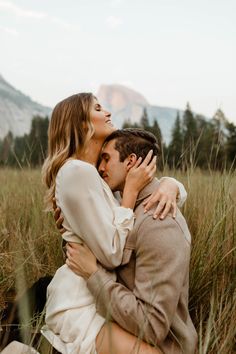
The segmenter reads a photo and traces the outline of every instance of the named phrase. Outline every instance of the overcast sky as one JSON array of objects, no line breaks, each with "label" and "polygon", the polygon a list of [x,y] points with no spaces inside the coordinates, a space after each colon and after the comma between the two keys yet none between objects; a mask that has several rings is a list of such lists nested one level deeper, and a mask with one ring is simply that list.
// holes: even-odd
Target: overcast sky
[{"label": "overcast sky", "polygon": [[211,117],[219,106],[230,120],[236,123],[236,0],[10,0],[0,0],[0,72],[7,81],[42,104],[53,107],[59,100],[73,93],[83,91],[97,91],[99,85],[117,83],[124,84],[143,94],[148,101],[153,104],[184,109],[188,100],[194,111]]}]

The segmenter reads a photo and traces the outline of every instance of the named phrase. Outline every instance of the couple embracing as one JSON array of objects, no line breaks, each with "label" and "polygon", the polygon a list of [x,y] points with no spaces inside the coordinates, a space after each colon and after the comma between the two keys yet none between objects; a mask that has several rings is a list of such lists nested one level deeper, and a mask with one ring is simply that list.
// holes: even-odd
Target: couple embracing
[{"label": "couple embracing", "polygon": [[195,352],[197,337],[188,310],[189,267],[191,238],[186,222],[176,205],[176,199],[181,205],[187,196],[182,183],[167,177],[159,181],[154,177],[156,170],[156,161],[160,152],[155,136],[148,132],[138,129],[116,130],[112,124],[111,114],[104,109],[91,93],[81,93],[69,97],[57,104],[53,111],[49,128],[48,156],[43,167],[43,178],[48,188],[47,197],[48,206],[52,206],[54,195],[63,219],[63,238],[67,243],[67,259],[65,264],[57,270],[48,288],[46,311],[46,324],[41,331],[52,345],[62,354],[123,354],[130,353],[149,354],[159,353],[177,354],[182,353],[191,354]]}]

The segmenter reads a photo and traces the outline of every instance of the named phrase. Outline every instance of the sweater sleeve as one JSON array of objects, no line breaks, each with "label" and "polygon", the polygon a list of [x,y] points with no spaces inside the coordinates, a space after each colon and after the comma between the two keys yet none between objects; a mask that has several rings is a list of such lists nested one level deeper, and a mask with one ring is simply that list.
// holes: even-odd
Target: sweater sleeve
[{"label": "sweater sleeve", "polygon": [[80,237],[88,246],[102,265],[109,269],[117,267],[121,262],[123,250],[128,232],[132,229],[134,220],[133,210],[116,205],[111,199],[114,196],[109,196],[104,190],[101,178],[98,173],[95,167],[87,163],[76,160],[70,160],[61,169],[58,174],[56,189],[58,191],[57,196],[58,204],[73,233]]}]

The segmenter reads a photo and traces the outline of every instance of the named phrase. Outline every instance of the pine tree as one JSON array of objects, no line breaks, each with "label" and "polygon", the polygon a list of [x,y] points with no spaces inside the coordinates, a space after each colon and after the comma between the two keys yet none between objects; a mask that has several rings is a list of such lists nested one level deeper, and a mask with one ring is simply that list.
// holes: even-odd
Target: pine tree
[{"label": "pine tree", "polygon": [[196,150],[196,166],[200,167],[201,168],[208,168],[210,165],[210,155],[212,144],[213,134],[213,130],[211,122],[207,121],[204,117],[200,115],[196,115],[195,119],[196,118],[198,130],[198,138]]},{"label": "pine tree", "polygon": [[227,134],[226,147],[227,159],[229,167],[236,167],[236,127],[233,123],[227,122],[226,124]]},{"label": "pine tree", "polygon": [[12,151],[14,142],[13,134],[10,130],[3,140],[1,150],[0,160],[0,164],[2,164],[6,165],[12,163],[13,159]]},{"label": "pine tree", "polygon": [[190,107],[189,103],[187,103],[187,105],[183,115],[183,134],[184,142],[185,146],[189,146],[190,144],[194,144],[196,141],[198,136],[197,127],[197,123],[195,118]]},{"label": "pine tree", "polygon": [[164,155],[165,157],[164,151],[164,147],[161,130],[158,123],[156,119],[154,119],[153,124],[153,125],[146,128],[146,130],[151,132],[156,138],[159,146],[160,148],[160,155],[161,155],[159,159],[158,160],[158,170],[163,170],[164,166]]},{"label": "pine tree", "polygon": [[140,124],[136,122],[135,123],[131,123],[131,121],[129,118],[125,120],[122,126],[122,129],[129,128],[141,128]]},{"label": "pine tree", "polygon": [[132,127],[132,124],[130,118],[126,119],[125,119],[122,126],[122,129],[128,128]]},{"label": "pine tree", "polygon": [[187,105],[183,115],[183,139],[184,153],[184,157],[185,167],[190,166],[188,165],[195,166],[196,151],[198,136],[197,122],[194,116],[190,107],[189,103],[187,103]]},{"label": "pine tree", "polygon": [[222,110],[218,109],[214,115],[211,122],[212,124],[213,136],[212,136],[211,163],[211,167],[214,169],[221,169],[225,168],[226,164],[226,139],[227,141],[226,132],[226,128],[227,120]]},{"label": "pine tree", "polygon": [[14,152],[16,160],[15,163],[18,166],[30,166],[30,158],[31,152],[29,142],[29,137],[26,133],[23,137],[16,137],[14,140]]},{"label": "pine tree", "polygon": [[182,126],[179,113],[178,111],[177,114],[175,122],[172,131],[171,141],[169,145],[168,152],[168,159],[170,167],[173,167],[177,168],[181,166],[181,158],[183,150],[183,135]]},{"label": "pine tree", "polygon": [[156,119],[154,119],[153,124],[150,128],[149,131],[153,133],[156,137],[158,141],[158,142],[161,146],[162,142],[162,135],[161,130],[158,123]]},{"label": "pine tree", "polygon": [[144,107],[142,117],[141,115],[140,124],[141,128],[142,128],[146,130],[148,130],[150,127],[149,120],[146,107]]},{"label": "pine tree", "polygon": [[33,166],[40,165],[41,165],[46,155],[47,147],[47,133],[49,122],[48,116],[44,118],[39,116],[35,116],[32,121],[32,123],[30,133],[28,138],[30,149],[30,161]]}]

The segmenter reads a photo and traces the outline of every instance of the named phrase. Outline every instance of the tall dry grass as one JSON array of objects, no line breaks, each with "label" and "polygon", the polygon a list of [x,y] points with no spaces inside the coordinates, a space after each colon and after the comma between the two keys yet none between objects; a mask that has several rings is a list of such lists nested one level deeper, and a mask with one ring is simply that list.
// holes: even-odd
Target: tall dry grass
[{"label": "tall dry grass", "polygon": [[[58,267],[62,264],[61,239],[55,227],[52,216],[42,210],[44,209],[43,200],[44,191],[41,181],[41,174],[39,170],[20,170],[0,169],[0,310],[4,308],[12,299],[16,297],[20,299],[24,293],[36,280],[47,275],[53,274]],[[38,331],[40,326],[40,321],[30,318],[28,306],[30,299],[24,298],[24,300],[20,307],[21,335],[26,343],[30,343],[34,339],[31,334]],[[49,354],[52,348],[45,349],[41,353]],[[11,329],[6,328],[7,334]],[[2,342],[5,339],[3,335]]]},{"label": "tall dry grass", "polygon": [[184,174],[178,173],[174,176],[183,182],[188,191],[188,198],[183,209],[183,211],[191,231],[193,247],[192,249],[190,273],[190,297],[189,306],[194,323],[197,328],[199,335],[199,354],[212,353],[216,353],[229,354],[236,353],[236,277],[236,174],[227,172],[222,173],[216,172],[205,172],[190,169]]},{"label": "tall dry grass", "polygon": [[[190,300],[189,304],[192,317],[199,334],[198,354],[215,353],[229,354],[236,353],[235,341],[236,331],[236,210],[236,173],[228,172],[221,173],[213,172],[206,172],[190,169],[184,173],[175,171],[165,171],[164,175],[173,175],[185,184],[188,194],[188,198],[183,210],[192,234],[193,243],[190,276]],[[53,221],[52,216],[43,212],[43,190],[39,170],[20,170],[0,169],[0,307],[3,307],[8,299],[14,292],[21,293],[40,277],[53,273],[62,262],[61,247],[61,241]],[[36,332],[40,325],[40,320],[33,323],[27,312],[27,304],[24,305],[21,313],[23,331],[31,326],[36,326]],[[44,354],[49,354],[53,350],[40,339],[38,343],[39,350]]]}]

